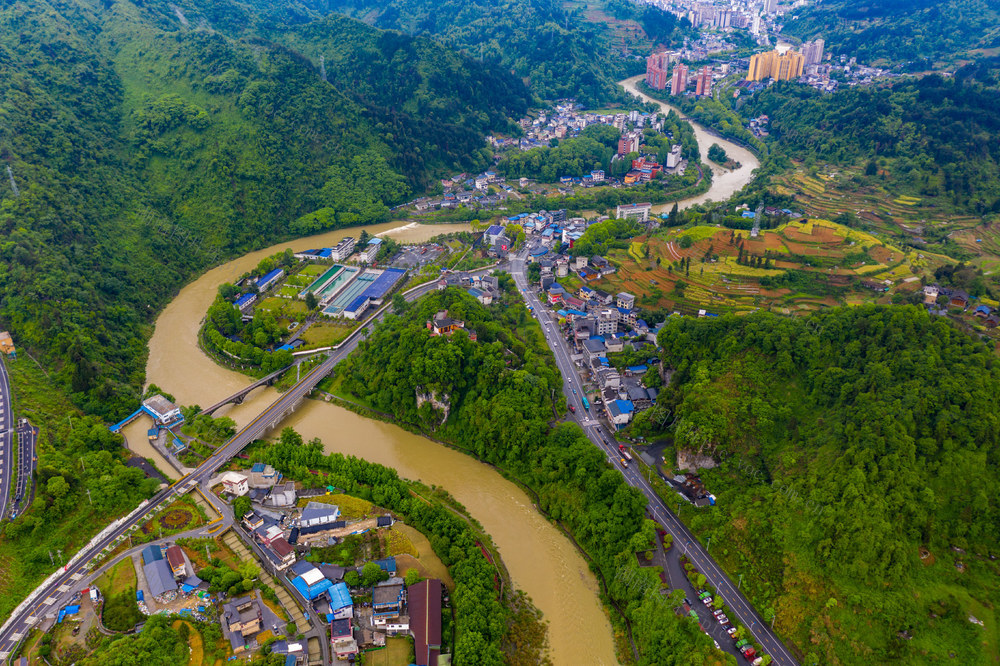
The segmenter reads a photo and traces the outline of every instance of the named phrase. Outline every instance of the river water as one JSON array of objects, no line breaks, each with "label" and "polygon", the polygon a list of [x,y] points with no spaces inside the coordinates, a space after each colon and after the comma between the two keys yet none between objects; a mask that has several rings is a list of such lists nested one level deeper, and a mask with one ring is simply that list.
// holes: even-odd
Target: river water
[{"label": "river water", "polygon": [[[657,104],[665,115],[673,110],[692,125],[705,164],[709,164],[713,174],[713,181],[710,189],[706,193],[680,201],[678,205],[680,209],[696,204],[712,201],[720,202],[726,200],[739,191],[752,180],[754,170],[760,166],[758,159],[747,149],[721,137],[709,133],[703,126],[683,114],[680,109],[650,97],[638,90],[637,83],[645,78],[642,74],[619,82],[624,89],[646,102]],[[740,167],[731,171],[717,166],[709,162],[706,157],[709,147],[714,143],[719,144],[726,152],[729,157],[741,163]],[[652,213],[668,212],[675,205],[671,202],[652,206]]]},{"label": "river water", "polygon": [[[401,476],[446,488],[491,535],[516,585],[530,596],[548,621],[551,656],[555,664],[616,664],[612,629],[599,601],[597,582],[573,545],[561,532],[536,512],[527,494],[499,474],[470,457],[388,424],[370,420],[331,404],[308,400],[284,423],[297,429],[306,440],[319,436],[327,451],[355,455],[396,469]],[[197,346],[198,328],[221,283],[234,279],[256,265],[263,257],[288,247],[296,250],[328,245],[348,234],[356,235],[361,229],[349,229],[284,243],[250,254],[216,268],[184,287],[157,319],[147,366],[147,381],[174,395],[180,404],[207,406],[247,385],[248,377],[216,365]],[[405,225],[394,223],[365,228],[370,233],[385,233],[404,241],[420,241],[443,232],[470,230],[469,225]],[[217,415],[231,417],[243,426],[278,396],[270,387],[253,392],[242,405],[222,408]],[[131,448],[144,456],[153,458],[164,472],[177,475],[146,441],[147,422],[139,418],[123,430]]]},{"label": "river water", "polygon": [[[569,539],[535,511],[527,494],[488,467],[465,455],[388,424],[363,418],[336,405],[308,400],[284,423],[297,429],[306,440],[319,436],[328,452],[351,454],[397,469],[401,476],[446,488],[491,535],[517,587],[527,592],[548,621],[551,656],[555,664],[616,664],[611,626],[600,605],[597,582]],[[295,251],[331,245],[346,235],[358,236],[362,228],[351,228],[286,242],[252,253],[212,269],[183,288],[159,316],[149,346],[147,381],[174,395],[180,404],[207,406],[247,385],[248,377],[216,365],[197,347],[197,331],[222,282],[232,281],[255,266],[264,257],[289,247]],[[729,141],[708,134],[702,126],[691,121],[703,155],[712,143],[718,143],[743,166],[731,172],[715,167],[712,187],[707,193],[679,202],[681,208],[708,200],[723,201],[747,184],[759,162],[749,151]],[[436,234],[471,230],[470,225],[421,225],[392,222],[363,228],[372,234],[388,235],[407,242],[425,241]],[[265,388],[252,393],[242,405],[225,407],[216,414],[232,417],[242,427],[278,396],[271,388]],[[155,460],[162,471],[176,478],[176,472],[148,445],[144,420],[139,418],[123,430],[133,451]],[[620,82],[620,86],[669,112],[673,107],[643,95],[634,86],[641,76]],[[654,206],[654,213],[669,210],[673,203]]]}]

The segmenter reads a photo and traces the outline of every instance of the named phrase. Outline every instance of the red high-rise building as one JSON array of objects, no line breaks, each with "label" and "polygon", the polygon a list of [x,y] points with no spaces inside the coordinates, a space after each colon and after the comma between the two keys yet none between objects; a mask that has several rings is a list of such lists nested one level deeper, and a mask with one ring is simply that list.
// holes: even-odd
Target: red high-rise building
[{"label": "red high-rise building", "polygon": [[650,87],[659,90],[666,88],[669,77],[668,71],[670,59],[668,54],[665,50],[664,52],[654,53],[647,57],[646,82]]},{"label": "red high-rise building", "polygon": [[696,82],[696,96],[710,96],[712,88],[712,69],[708,66],[704,66],[699,74],[698,74]]},{"label": "red high-rise building", "polygon": [[677,95],[681,94],[686,90],[688,83],[688,75],[689,69],[686,65],[678,64],[674,67],[671,88],[671,95]]}]

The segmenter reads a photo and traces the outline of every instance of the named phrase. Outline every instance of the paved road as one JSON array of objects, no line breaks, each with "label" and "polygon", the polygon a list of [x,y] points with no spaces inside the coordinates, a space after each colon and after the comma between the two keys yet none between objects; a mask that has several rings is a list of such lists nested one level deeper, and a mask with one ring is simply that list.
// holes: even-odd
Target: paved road
[{"label": "paved road", "polygon": [[25,419],[18,423],[16,431],[18,443],[18,461],[16,473],[16,482],[11,503],[11,518],[13,519],[24,513],[30,505],[34,496],[34,489],[32,481],[37,465],[36,447],[39,431]]},{"label": "paved road", "polygon": [[3,360],[0,358],[0,520],[6,519],[8,512],[8,504],[12,487],[15,481],[13,466],[13,413],[9,378]]},{"label": "paved road", "polygon": [[[88,574],[86,564],[95,556],[114,543],[117,538],[132,528],[146,522],[154,510],[173,501],[198,486],[207,483],[219,469],[251,442],[262,437],[270,430],[278,426],[335,366],[355,349],[365,330],[371,328],[391,308],[387,308],[379,312],[342,343],[320,364],[303,376],[300,382],[280,396],[259,415],[192,472],[171,486],[160,491],[140,510],[84,551],[72,568],[64,567],[51,583],[41,586],[34,601],[8,619],[0,630],[0,662],[6,659],[31,627],[40,622],[44,615],[57,609],[72,588]],[[404,293],[406,300],[411,301],[437,288],[435,281],[411,289]],[[491,266],[470,273],[487,273],[495,268]]]},{"label": "paved road", "polygon": [[569,404],[575,407],[576,413],[572,415],[579,423],[590,440],[605,452],[610,462],[622,472],[627,482],[645,495],[649,503],[648,511],[673,537],[674,549],[686,554],[722,598],[735,618],[748,629],[767,654],[772,655],[773,663],[782,666],[795,666],[796,660],[685,525],[674,515],[641,474],[636,463],[624,469],[620,466],[617,445],[611,443],[613,439],[594,415],[583,409],[581,399],[584,389],[566,341],[559,330],[557,322],[542,305],[533,291],[528,290],[526,252],[522,251],[512,262],[511,272],[526,301],[536,312],[564,380],[563,390]]}]

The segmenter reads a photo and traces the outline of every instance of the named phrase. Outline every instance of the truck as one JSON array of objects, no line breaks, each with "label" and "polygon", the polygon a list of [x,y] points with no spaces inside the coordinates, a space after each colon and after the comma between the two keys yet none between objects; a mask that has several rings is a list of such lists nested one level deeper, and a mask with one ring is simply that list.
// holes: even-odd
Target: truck
[{"label": "truck", "polygon": [[630,461],[634,460],[628,451],[623,444],[619,444],[619,450],[621,454],[626,460]]}]

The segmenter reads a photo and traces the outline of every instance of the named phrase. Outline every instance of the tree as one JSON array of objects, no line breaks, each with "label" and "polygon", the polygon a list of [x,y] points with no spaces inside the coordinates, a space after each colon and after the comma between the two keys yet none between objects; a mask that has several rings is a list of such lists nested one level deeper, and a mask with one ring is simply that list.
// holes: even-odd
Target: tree
[{"label": "tree", "polygon": [[729,159],[724,149],[718,143],[714,143],[708,148],[707,155],[709,159],[719,164],[723,164],[727,163]]},{"label": "tree", "polygon": [[305,304],[308,311],[311,311],[316,309],[319,303],[316,295],[311,291],[306,293],[305,299]]},{"label": "tree", "polygon": [[362,229],[359,235],[357,243],[358,247],[363,247],[367,245],[370,241],[371,237],[368,231],[364,229]]},{"label": "tree", "polygon": [[361,584],[366,587],[371,586],[378,582],[389,579],[389,574],[377,564],[373,562],[368,562],[362,567],[361,574]]},{"label": "tree", "polygon": [[407,587],[411,586],[421,581],[423,578],[418,570],[414,568],[411,568],[406,571],[404,580]]},{"label": "tree", "polygon": [[252,503],[248,496],[239,496],[234,499],[232,504],[233,508],[234,516],[238,519],[250,512],[252,508]]},{"label": "tree", "polygon": [[397,293],[392,296],[393,311],[397,314],[401,314],[405,313],[409,306],[409,302],[405,298],[402,293]]},{"label": "tree", "polygon": [[693,244],[693,238],[689,235],[685,234],[680,237],[678,242],[679,246],[683,249],[689,249]]},{"label": "tree", "polygon": [[361,580],[359,575],[356,570],[351,570],[346,572],[344,577],[344,581],[349,587],[354,588],[360,586]]}]

